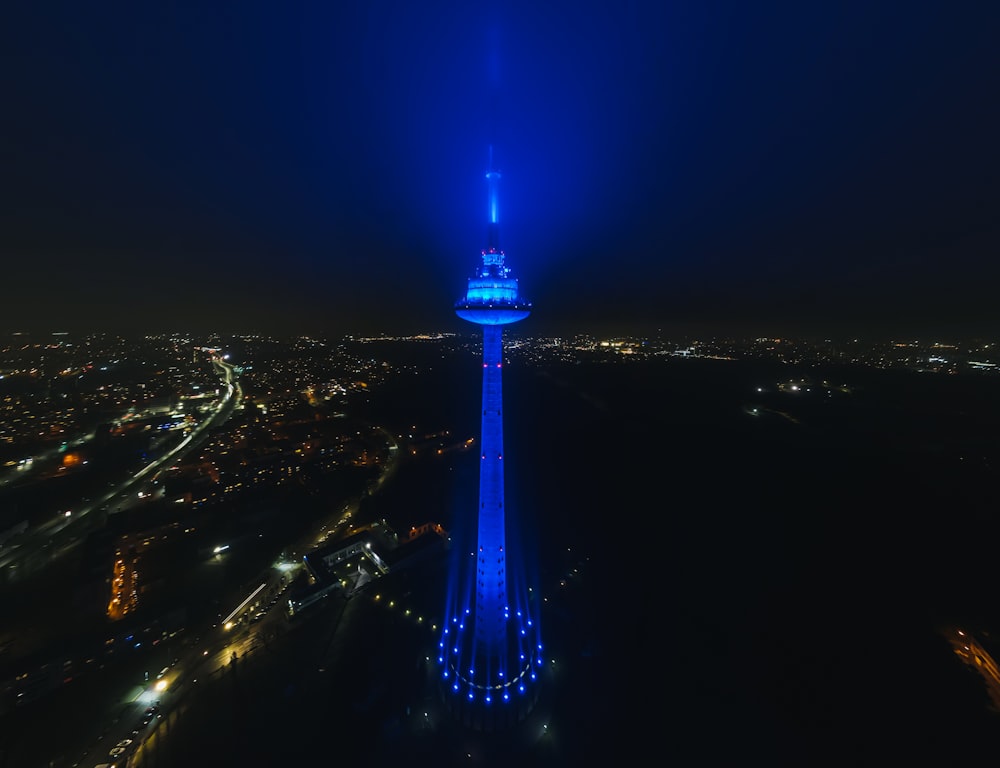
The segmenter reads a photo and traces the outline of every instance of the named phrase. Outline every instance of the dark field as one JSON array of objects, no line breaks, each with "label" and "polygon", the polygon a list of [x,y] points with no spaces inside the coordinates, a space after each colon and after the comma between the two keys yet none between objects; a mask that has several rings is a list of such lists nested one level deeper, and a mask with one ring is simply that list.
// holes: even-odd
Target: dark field
[{"label": "dark field", "polygon": [[[553,649],[575,663],[574,694],[562,700],[577,754],[644,755],[649,747],[684,764],[714,764],[754,757],[776,764],[869,764],[904,756],[939,757],[947,764],[960,755],[977,755],[1000,734],[1000,717],[988,710],[984,682],[956,659],[940,630],[959,626],[983,636],[997,626],[995,544],[999,517],[993,490],[1000,453],[1000,415],[992,377],[951,377],[867,369],[821,370],[714,360],[678,360],[656,363],[531,366],[515,361],[505,368],[507,499],[529,531],[528,563],[539,562],[542,584],[553,584],[577,555],[588,563],[571,599],[553,606]],[[429,502],[448,527],[475,499],[474,463],[455,460],[437,475],[425,473],[408,492],[404,480],[378,501],[386,512]],[[477,367],[471,360],[460,389],[426,385],[409,390],[414,410],[441,408],[475,434]],[[781,392],[778,382],[808,378],[798,392]],[[816,384],[848,384],[849,392]]]}]

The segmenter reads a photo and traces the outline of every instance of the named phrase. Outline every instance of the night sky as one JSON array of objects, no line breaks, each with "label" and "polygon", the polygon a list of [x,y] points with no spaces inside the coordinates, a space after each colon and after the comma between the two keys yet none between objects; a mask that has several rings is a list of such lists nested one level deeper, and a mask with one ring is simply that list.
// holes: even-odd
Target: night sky
[{"label": "night sky", "polygon": [[501,245],[536,312],[516,330],[534,334],[711,326],[748,332],[989,336],[1000,332],[1000,215],[1000,2],[747,2],[740,0],[665,2],[418,2],[372,1],[238,2],[18,2],[3,11],[0,56],[4,72],[0,118],[0,256],[4,260],[0,330],[172,330],[279,333],[469,331],[451,310],[485,243],[487,152],[492,143],[501,174]]}]

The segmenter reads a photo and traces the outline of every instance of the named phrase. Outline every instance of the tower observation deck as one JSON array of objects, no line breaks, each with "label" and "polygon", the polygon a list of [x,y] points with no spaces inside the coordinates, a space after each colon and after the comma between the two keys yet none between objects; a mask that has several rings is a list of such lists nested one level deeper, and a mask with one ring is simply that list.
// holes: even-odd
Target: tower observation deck
[{"label": "tower observation deck", "polygon": [[537,699],[542,660],[537,608],[529,599],[521,552],[508,547],[504,499],[503,400],[502,396],[503,326],[528,318],[532,305],[520,296],[517,280],[512,277],[499,244],[498,183],[501,175],[491,167],[487,175],[489,197],[487,246],[464,295],[454,305],[459,318],[483,326],[482,418],[479,499],[474,557],[457,569],[450,582],[446,618],[438,647],[438,661],[446,703],[465,725],[487,732],[518,723],[531,711]]}]

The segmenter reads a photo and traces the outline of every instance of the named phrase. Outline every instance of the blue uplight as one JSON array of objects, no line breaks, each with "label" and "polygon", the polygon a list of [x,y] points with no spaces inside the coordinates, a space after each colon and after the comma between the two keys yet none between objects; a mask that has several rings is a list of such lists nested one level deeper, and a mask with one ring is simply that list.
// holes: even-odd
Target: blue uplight
[{"label": "blue uplight", "polygon": [[492,150],[491,153],[490,162],[491,168],[486,175],[488,186],[488,198],[489,210],[488,215],[489,223],[496,226],[499,222],[498,202],[499,198],[498,189],[500,178],[500,173],[492,169]]}]

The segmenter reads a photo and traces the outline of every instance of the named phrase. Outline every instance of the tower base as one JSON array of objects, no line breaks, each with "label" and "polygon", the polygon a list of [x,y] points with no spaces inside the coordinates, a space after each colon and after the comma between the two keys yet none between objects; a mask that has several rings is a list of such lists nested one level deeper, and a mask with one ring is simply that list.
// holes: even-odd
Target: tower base
[{"label": "tower base", "polygon": [[525,720],[532,712],[538,700],[539,691],[536,687],[533,692],[508,703],[487,705],[482,702],[469,702],[453,695],[450,689],[442,686],[442,694],[447,711],[457,723],[464,727],[477,732],[489,733],[507,730],[516,726]]},{"label": "tower base", "polygon": [[538,700],[541,685],[542,651],[535,622],[520,611],[508,619],[504,641],[491,649],[480,647],[477,654],[477,645],[467,624],[456,616],[449,627],[445,627],[439,644],[436,668],[438,688],[446,709],[463,726],[478,731],[487,732],[507,729],[523,721],[532,711]]}]

